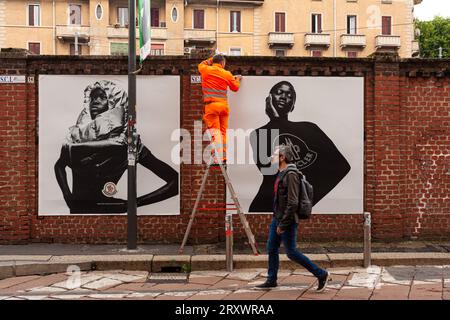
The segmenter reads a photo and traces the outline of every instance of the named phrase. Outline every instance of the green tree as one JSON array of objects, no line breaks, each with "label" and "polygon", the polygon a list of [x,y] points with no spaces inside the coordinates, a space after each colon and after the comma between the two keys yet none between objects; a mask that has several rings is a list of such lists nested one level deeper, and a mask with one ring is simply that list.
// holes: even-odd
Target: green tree
[{"label": "green tree", "polygon": [[421,52],[420,56],[424,58],[439,58],[439,47],[442,47],[442,52],[443,58],[450,58],[450,18],[445,18],[437,16],[433,20],[429,21],[417,21],[416,26],[420,31],[419,43]]}]

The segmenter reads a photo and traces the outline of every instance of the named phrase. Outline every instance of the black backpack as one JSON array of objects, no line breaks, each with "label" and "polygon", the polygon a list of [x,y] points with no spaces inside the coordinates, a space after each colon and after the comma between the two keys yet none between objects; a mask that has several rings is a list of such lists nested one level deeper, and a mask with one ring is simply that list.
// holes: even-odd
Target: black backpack
[{"label": "black backpack", "polygon": [[300,220],[308,219],[311,217],[313,204],[313,186],[307,181],[306,176],[301,173],[298,169],[291,169],[288,171],[296,171],[299,176],[300,185],[299,186],[299,202],[297,210],[297,215]]}]

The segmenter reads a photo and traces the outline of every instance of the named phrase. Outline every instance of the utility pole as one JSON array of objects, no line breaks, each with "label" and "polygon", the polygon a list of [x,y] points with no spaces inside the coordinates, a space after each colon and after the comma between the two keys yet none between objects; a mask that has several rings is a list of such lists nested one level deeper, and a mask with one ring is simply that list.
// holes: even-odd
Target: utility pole
[{"label": "utility pole", "polygon": [[128,150],[127,154],[128,160],[128,182],[127,203],[128,207],[127,214],[127,246],[128,250],[133,250],[137,248],[137,205],[136,200],[137,196],[136,187],[136,173],[137,135],[135,126],[136,122],[136,77],[135,73],[136,69],[136,0],[129,0],[129,30],[128,65],[128,117],[127,122]]}]

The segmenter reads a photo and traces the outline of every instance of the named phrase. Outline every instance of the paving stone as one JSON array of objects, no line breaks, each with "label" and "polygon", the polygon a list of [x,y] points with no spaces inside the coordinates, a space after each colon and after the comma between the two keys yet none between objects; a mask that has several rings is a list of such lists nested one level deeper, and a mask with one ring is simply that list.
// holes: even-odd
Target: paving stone
[{"label": "paving stone", "polygon": [[36,287],[29,290],[29,292],[38,293],[51,293],[64,292],[67,290],[62,288],[49,286],[44,286],[42,287]]},{"label": "paving stone", "polygon": [[67,275],[63,273],[58,273],[60,274],[53,274],[45,276],[42,276],[34,280],[32,280],[26,283],[29,288],[25,290],[31,290],[35,288],[45,287],[50,286],[53,284],[67,279],[68,277]]},{"label": "paving stone", "polygon": [[92,294],[88,295],[88,297],[98,299],[109,299],[107,300],[114,299],[121,299],[123,298],[128,294],[124,293],[115,293],[117,294],[109,293],[95,293],[97,294]]},{"label": "paving stone", "polygon": [[53,284],[52,286],[59,287],[67,289],[72,289],[83,286],[84,285],[102,278],[102,274],[81,274],[79,280],[72,277],[70,281],[64,281]]},{"label": "paving stone", "polygon": [[196,290],[201,290],[205,289],[209,287],[208,285],[192,283],[169,283],[165,284],[157,284],[151,288],[151,290],[167,292],[165,291],[178,291],[185,290],[183,291]]},{"label": "paving stone", "polygon": [[211,287],[212,289],[217,288],[236,289],[240,288],[247,285],[249,283],[245,281],[236,280],[232,279],[222,279],[222,280],[216,283],[212,286]]},{"label": "paving stone", "polygon": [[209,290],[207,291],[200,291],[196,294],[188,298],[187,300],[221,300],[225,298],[227,296],[232,293],[232,291],[222,290]]},{"label": "paving stone", "polygon": [[222,277],[202,276],[193,276],[195,277],[190,276],[189,279],[189,283],[202,284],[210,285],[214,285],[215,284],[223,279]]},{"label": "paving stone", "polygon": [[233,271],[235,272],[231,272],[227,277],[227,279],[234,279],[241,280],[250,281],[254,279],[259,276],[260,272],[259,271],[255,271],[251,272],[252,271],[247,272],[239,271]]},{"label": "paving stone", "polygon": [[117,280],[122,282],[126,282],[130,283],[131,282],[135,282],[140,280],[145,281],[146,279],[146,278],[142,276],[132,275],[123,274],[117,273],[119,274],[112,274],[104,276],[110,279]]},{"label": "paving stone", "polygon": [[56,299],[63,300],[75,300],[80,299],[84,297],[86,297],[86,295],[81,295],[83,294],[78,295],[74,294],[69,294],[71,295],[61,295],[53,296],[51,297]]},{"label": "paving stone", "polygon": [[372,289],[362,288],[357,288],[343,287],[343,288],[339,290],[337,294],[334,296],[332,300],[368,300],[370,297],[373,291]]},{"label": "paving stone", "polygon": [[370,273],[355,273],[350,276],[349,280],[347,280],[346,285],[356,287],[375,288],[375,287],[378,282],[380,278],[380,274]]},{"label": "paving stone", "polygon": [[297,284],[310,285],[317,280],[314,276],[296,275],[291,275],[284,278],[280,281],[277,282],[280,284],[286,285],[289,284]]},{"label": "paving stone", "polygon": [[307,288],[303,288],[281,287],[283,288],[278,287],[278,288],[270,290],[268,290],[265,294],[261,296],[258,300],[295,300],[300,297],[300,296],[306,289]]},{"label": "paving stone", "polygon": [[28,282],[32,280],[39,279],[40,277],[36,275],[32,275],[34,276],[28,276],[14,277],[1,280],[0,281],[0,290],[11,287],[16,286],[23,283]]},{"label": "paving stone", "polygon": [[199,276],[200,277],[211,276],[215,277],[219,277],[223,278],[229,275],[229,272],[225,271],[194,271],[190,273],[190,278],[193,277]]},{"label": "paving stone", "polygon": [[122,270],[120,273],[122,274],[133,275],[135,276],[147,278],[149,274],[149,272],[147,271],[142,271],[134,270],[136,271],[130,270]]},{"label": "paving stone", "polygon": [[433,284],[429,284],[413,285],[410,292],[409,297],[410,300],[441,300],[443,291],[442,284],[439,284],[435,283]]},{"label": "paving stone", "polygon": [[109,288],[114,287],[120,284],[122,284],[122,282],[117,280],[106,278],[102,278],[100,279],[83,285],[84,288],[97,290]]},{"label": "paving stone", "polygon": [[315,291],[316,289],[317,288],[312,288],[308,290],[307,290],[297,299],[300,300],[330,300],[334,298],[338,291],[339,290],[332,289],[327,287],[324,291],[319,293]]},{"label": "paving stone", "polygon": [[443,293],[443,300],[450,300],[450,288],[444,288]]},{"label": "paving stone", "polygon": [[18,296],[16,297],[21,298],[27,300],[43,300],[48,297],[46,296],[48,295],[28,295],[26,296]]},{"label": "paving stone", "polygon": [[158,300],[185,300],[194,295],[199,291],[186,291],[184,292],[167,292],[163,294],[156,297],[155,299]]},{"label": "paving stone", "polygon": [[132,293],[125,296],[126,299],[141,300],[154,300],[154,298],[162,294],[163,293],[153,293],[149,292],[145,293],[141,293],[135,292],[136,293]]},{"label": "paving stone", "polygon": [[401,285],[390,284],[386,285],[382,285],[381,287],[375,288],[372,295],[370,299],[373,300],[407,300],[409,294],[410,288],[409,286]]},{"label": "paving stone", "polygon": [[428,282],[441,282],[444,275],[444,269],[440,266],[417,266],[416,268],[416,272],[413,280]]},{"label": "paving stone", "polygon": [[117,286],[109,288],[105,290],[101,290],[104,292],[112,292],[127,291],[131,291],[131,292],[135,291],[139,291],[143,290],[143,284],[145,283],[133,282],[131,283],[127,283],[121,284]]},{"label": "paving stone", "polygon": [[414,275],[414,268],[406,269],[406,271],[398,268],[388,267],[389,268],[384,268],[382,273],[381,276],[380,282],[383,283],[390,283],[400,285],[405,285],[409,286],[412,282]]},{"label": "paving stone", "polygon": [[223,300],[256,300],[264,294],[265,294],[265,292],[260,290],[253,290],[239,289],[241,290],[237,290],[230,294],[226,296]]}]

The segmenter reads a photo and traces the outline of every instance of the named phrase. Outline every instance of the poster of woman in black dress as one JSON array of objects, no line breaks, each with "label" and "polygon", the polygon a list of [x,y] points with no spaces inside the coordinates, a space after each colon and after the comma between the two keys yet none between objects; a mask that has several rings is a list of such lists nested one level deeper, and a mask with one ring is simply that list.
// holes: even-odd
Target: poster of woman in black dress
[{"label": "poster of woman in black dress", "polygon": [[[59,157],[54,166],[55,177],[71,214],[92,214],[125,213],[127,209],[127,200],[117,197],[117,184],[127,169],[127,128],[126,124],[128,100],[127,93],[113,82],[106,80],[99,80],[87,86],[84,91],[83,107],[74,125],[70,127],[61,147]],[[138,207],[149,205],[175,196],[179,194],[178,173],[170,165],[159,159],[147,148],[139,137],[137,162],[153,173],[165,182],[161,187],[138,197],[137,202]],[[69,185],[66,168],[70,168],[72,175],[72,186]]]},{"label": "poster of woman in black dress", "polygon": [[282,81],[275,84],[271,89],[265,101],[265,112],[269,118],[268,123],[252,132],[250,136],[250,141],[256,165],[263,175],[263,181],[256,196],[251,203],[249,212],[272,212],[273,196],[273,187],[276,177],[276,171],[271,168],[270,156],[277,145],[290,145],[294,153],[294,161],[297,167],[314,187],[314,199],[313,204],[317,203],[331,191],[348,173],[351,169],[350,165],[330,138],[315,123],[304,121],[289,121],[289,114],[294,110],[297,96],[294,86],[289,81]]},{"label": "poster of woman in black dress", "polygon": [[271,214],[274,183],[278,168],[270,166],[270,156],[277,145],[290,145],[295,153],[295,163],[314,188],[314,214],[361,213],[363,209],[364,119],[364,81],[362,77],[325,77],[245,76],[239,92],[229,94],[230,114],[228,138],[229,159],[228,172],[245,212]]}]

